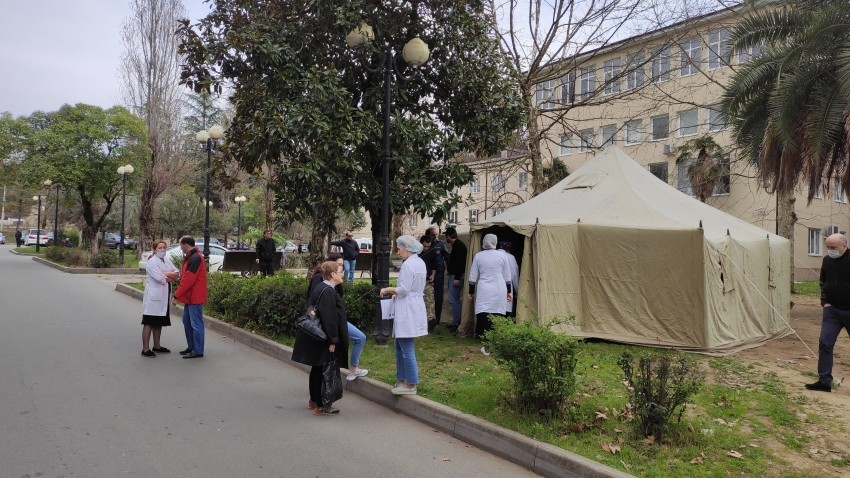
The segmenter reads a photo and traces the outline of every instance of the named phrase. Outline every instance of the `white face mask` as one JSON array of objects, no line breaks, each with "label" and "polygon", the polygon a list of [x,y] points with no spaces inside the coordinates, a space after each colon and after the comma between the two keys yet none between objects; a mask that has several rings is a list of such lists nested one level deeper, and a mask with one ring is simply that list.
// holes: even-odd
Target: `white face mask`
[{"label": "white face mask", "polygon": [[156,251],[156,257],[163,259],[165,256],[165,251]]}]

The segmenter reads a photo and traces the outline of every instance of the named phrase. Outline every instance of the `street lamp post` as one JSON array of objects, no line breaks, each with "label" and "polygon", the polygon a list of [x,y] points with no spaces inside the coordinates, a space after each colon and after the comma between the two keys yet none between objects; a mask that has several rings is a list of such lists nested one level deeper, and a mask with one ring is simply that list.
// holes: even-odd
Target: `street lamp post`
[{"label": "street lamp post", "polygon": [[42,202],[41,201],[41,194],[32,197],[33,201],[37,201],[37,223],[36,246],[36,253],[40,252],[40,243],[41,227],[40,223]]},{"label": "street lamp post", "polygon": [[[382,187],[379,243],[375,256],[377,261],[375,286],[378,290],[389,286],[389,266],[390,246],[389,231],[391,139],[390,134],[390,122],[392,99],[392,83],[394,73],[401,79],[406,78],[395,68],[397,57],[391,46],[387,43],[381,63],[377,68],[365,67],[374,74],[382,69],[384,80],[383,124]],[[429,58],[428,45],[418,37],[413,37],[402,49],[401,56],[408,65],[415,67],[423,65]],[[374,34],[373,28],[364,22],[349,33],[346,38],[346,42],[350,48],[357,48],[373,40]],[[392,329],[392,320],[383,321],[380,308],[376,308],[374,330],[373,334],[377,345],[387,345]]]},{"label": "street lamp post", "polygon": [[211,159],[211,154],[219,139],[223,137],[223,131],[222,127],[218,125],[214,125],[207,130],[202,130],[196,134],[196,140],[201,143],[207,154],[205,186],[205,200],[204,239],[203,254],[207,268],[209,267],[210,245],[210,224],[209,211],[211,203],[210,198],[210,181]]},{"label": "street lamp post", "polygon": [[122,180],[122,205],[121,220],[120,241],[118,245],[119,251],[119,262],[123,267],[124,261],[125,239],[125,223],[126,201],[126,188],[127,176],[132,173],[133,173],[134,169],[132,165],[128,164],[118,168],[117,171],[121,176]]},{"label": "street lamp post", "polygon": [[[60,244],[59,230],[58,225],[59,196],[59,190],[60,186],[58,182],[55,183],[56,187],[55,205],[54,226],[54,246]],[[46,179],[43,183],[48,190],[53,183],[50,179]],[[48,205],[49,203],[49,191],[48,193]]]},{"label": "street lamp post", "polygon": [[237,203],[238,209],[237,234],[237,239],[236,250],[242,250],[241,243],[241,219],[242,217],[241,212],[242,204],[248,199],[244,196],[238,196],[233,200]]}]

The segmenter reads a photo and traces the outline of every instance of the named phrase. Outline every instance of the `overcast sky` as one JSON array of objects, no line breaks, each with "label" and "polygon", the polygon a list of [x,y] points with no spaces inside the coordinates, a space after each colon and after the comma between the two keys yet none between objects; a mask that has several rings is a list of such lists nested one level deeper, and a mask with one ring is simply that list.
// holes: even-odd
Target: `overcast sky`
[{"label": "overcast sky", "polygon": [[[120,33],[123,22],[129,13],[128,0],[0,0],[0,108],[0,112],[9,111],[15,116],[28,115],[35,111],[55,111],[64,104],[87,103],[107,108],[121,103],[118,68],[123,49]],[[192,21],[205,15],[209,10],[209,5],[200,0],[182,0]]]}]

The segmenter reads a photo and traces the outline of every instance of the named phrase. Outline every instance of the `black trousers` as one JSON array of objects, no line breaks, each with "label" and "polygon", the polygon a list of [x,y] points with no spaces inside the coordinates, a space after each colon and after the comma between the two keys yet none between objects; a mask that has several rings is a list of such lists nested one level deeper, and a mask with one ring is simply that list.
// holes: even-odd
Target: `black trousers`
[{"label": "black trousers", "polygon": [[321,390],[323,375],[323,366],[319,365],[317,366],[312,366],[310,370],[309,379],[309,390],[310,400],[318,406],[321,407],[323,406],[321,394]]},{"label": "black trousers", "polygon": [[434,290],[435,318],[438,324],[441,319],[441,314],[443,306],[444,290],[444,272],[438,271],[435,273]]},{"label": "black trousers", "polygon": [[484,333],[492,328],[492,322],[490,318],[491,313],[486,312],[476,314],[475,331],[475,338],[483,338]]},{"label": "black trousers", "polygon": [[259,272],[264,275],[269,276],[274,275],[274,262],[267,262],[261,261],[259,264]]}]

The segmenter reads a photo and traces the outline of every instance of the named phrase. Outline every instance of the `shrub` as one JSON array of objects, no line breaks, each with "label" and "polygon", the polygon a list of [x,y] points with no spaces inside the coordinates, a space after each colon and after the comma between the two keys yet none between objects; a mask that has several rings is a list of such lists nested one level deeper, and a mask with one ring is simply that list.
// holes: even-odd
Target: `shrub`
[{"label": "shrub", "polygon": [[119,259],[117,253],[110,250],[102,249],[91,257],[90,263],[91,267],[96,268],[107,268],[112,267],[119,264]]},{"label": "shrub", "polygon": [[79,243],[80,235],[79,231],[75,228],[68,228],[61,231],[63,237],[67,239],[71,247],[78,247]]},{"label": "shrub", "polygon": [[678,355],[674,360],[671,353],[667,353],[653,357],[649,355],[641,357],[638,362],[638,368],[634,369],[634,357],[628,352],[624,352],[618,363],[624,371],[626,385],[630,395],[630,399],[638,419],[636,423],[639,432],[645,437],[653,436],[656,442],[661,442],[669,428],[671,416],[678,415],[677,421],[680,421],[687,402],[699,390],[702,380],[701,373],[682,355]]},{"label": "shrub", "polygon": [[44,256],[51,261],[74,267],[89,267],[91,259],[91,254],[87,251],[82,250],[77,248],[60,246],[48,247]]},{"label": "shrub", "polygon": [[513,378],[513,391],[517,406],[521,411],[556,416],[562,415],[567,401],[575,389],[575,369],[579,344],[576,339],[554,332],[548,328],[536,326],[527,321],[518,324],[505,317],[493,316],[493,329],[485,334],[495,359],[507,369]]}]

